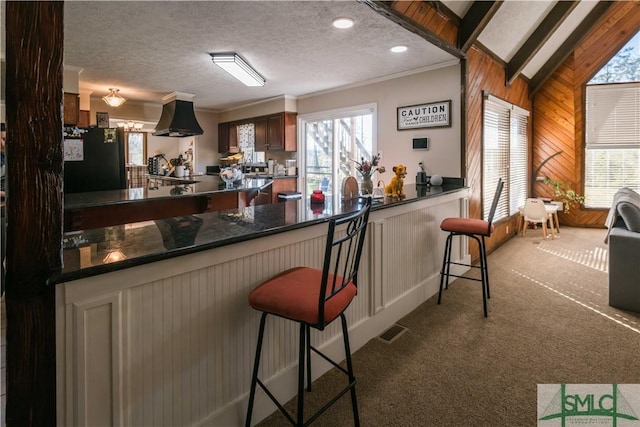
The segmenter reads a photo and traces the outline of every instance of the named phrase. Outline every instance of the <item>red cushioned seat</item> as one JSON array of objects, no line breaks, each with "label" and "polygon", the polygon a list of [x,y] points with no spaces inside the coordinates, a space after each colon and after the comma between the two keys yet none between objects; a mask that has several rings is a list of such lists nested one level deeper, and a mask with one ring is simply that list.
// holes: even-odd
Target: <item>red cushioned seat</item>
[{"label": "red cushioned seat", "polygon": [[[359,420],[355,388],[356,381],[352,364],[348,330],[345,311],[357,293],[357,273],[366,235],[371,198],[365,198],[359,211],[330,220],[327,235],[324,258],[321,269],[304,266],[290,268],[263,282],[250,292],[248,299],[250,305],[262,313],[259,328],[257,349],[253,368],[245,426],[250,427],[253,407],[257,386],[260,386],[291,424],[297,426],[306,426],[315,419],[349,391],[351,396],[354,424],[359,427]],[[258,377],[263,338],[268,314],[296,321],[300,325],[298,363],[298,394],[295,420]],[[312,351],[347,376],[348,384],[313,415],[304,418],[304,387],[306,377],[307,391],[311,391],[312,380],[311,367],[312,363],[311,359]],[[341,322],[346,364],[346,368],[323,353],[311,344],[311,328],[321,331],[339,317]]]},{"label": "red cushioned seat", "polygon": [[477,219],[461,218],[445,218],[440,225],[441,230],[451,232],[456,232],[464,234],[489,235],[494,231],[494,225],[490,224],[486,221]]},{"label": "red cushioned seat", "polygon": [[[319,323],[319,298],[323,271],[307,267],[296,267],[279,274],[261,284],[249,294],[249,304],[255,309],[297,321],[315,325]],[[356,294],[357,289],[353,282],[348,282],[345,287],[325,302],[324,310],[324,321],[328,323],[334,320],[339,314],[345,310]],[[326,296],[331,295],[331,286],[327,286]],[[329,283],[333,283],[334,276],[329,274]],[[336,276],[338,285],[342,282],[342,277]]]},{"label": "red cushioned seat", "polygon": [[[441,276],[440,284],[437,303],[441,303],[443,289],[448,288],[450,276],[476,281],[482,282],[483,308],[485,317],[488,317],[487,302],[487,298],[490,298],[490,291],[485,240],[485,237],[490,237],[494,230],[493,219],[502,190],[504,184],[501,178],[499,178],[494,196],[487,220],[468,218],[446,218],[441,222],[440,229],[449,233],[446,240],[444,258],[440,274]],[[477,241],[479,246],[480,266],[451,261],[451,254],[452,238],[455,236],[465,236],[473,239]],[[451,264],[459,265],[472,268],[479,268],[481,271],[481,279],[451,273]]]}]

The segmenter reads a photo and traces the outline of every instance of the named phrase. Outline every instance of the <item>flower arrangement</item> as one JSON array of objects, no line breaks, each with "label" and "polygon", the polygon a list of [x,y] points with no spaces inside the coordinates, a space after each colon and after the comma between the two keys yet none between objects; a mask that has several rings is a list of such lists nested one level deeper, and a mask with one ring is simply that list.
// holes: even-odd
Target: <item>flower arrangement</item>
[{"label": "flower arrangement", "polygon": [[371,160],[366,160],[362,156],[360,162],[354,161],[356,165],[356,170],[361,174],[364,179],[370,179],[376,171],[380,173],[385,173],[385,167],[379,164],[380,154],[375,154]]}]

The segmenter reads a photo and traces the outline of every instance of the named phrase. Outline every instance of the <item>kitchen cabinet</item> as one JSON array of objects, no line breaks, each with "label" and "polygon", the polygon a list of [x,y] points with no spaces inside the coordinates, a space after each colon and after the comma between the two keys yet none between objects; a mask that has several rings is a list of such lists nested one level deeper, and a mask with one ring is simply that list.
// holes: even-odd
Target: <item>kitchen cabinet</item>
[{"label": "kitchen cabinet", "polygon": [[268,122],[267,145],[269,150],[297,151],[297,113],[285,112],[276,114],[270,115],[267,117]]},{"label": "kitchen cabinet", "polygon": [[218,128],[218,153],[236,152],[238,151],[237,130],[237,125],[232,122],[227,122],[225,123],[219,123]]},{"label": "kitchen cabinet", "polygon": [[267,151],[268,147],[267,140],[267,135],[268,121],[266,117],[257,118],[253,121],[254,125],[254,134],[255,138],[254,149],[256,151],[262,152]]},{"label": "kitchen cabinet", "polygon": [[272,203],[276,203],[279,201],[278,196],[278,192],[288,192],[297,191],[297,177],[293,177],[289,178],[274,178],[271,191],[271,197]]},{"label": "kitchen cabinet", "polygon": [[88,128],[90,125],[90,111],[86,110],[80,110],[79,112],[79,116],[78,127],[83,128]]},{"label": "kitchen cabinet", "polygon": [[246,119],[239,121],[220,123],[218,133],[219,142],[218,153],[224,153],[237,150],[238,146],[237,135],[237,126],[243,124],[254,123],[254,143],[255,151],[288,151],[293,152],[297,151],[297,113],[289,112],[282,112],[274,114]]},{"label": "kitchen cabinet", "polygon": [[63,100],[63,106],[64,116],[63,114],[64,125],[71,126],[78,126],[80,113],[79,106],[79,95],[74,93],[64,93]]}]

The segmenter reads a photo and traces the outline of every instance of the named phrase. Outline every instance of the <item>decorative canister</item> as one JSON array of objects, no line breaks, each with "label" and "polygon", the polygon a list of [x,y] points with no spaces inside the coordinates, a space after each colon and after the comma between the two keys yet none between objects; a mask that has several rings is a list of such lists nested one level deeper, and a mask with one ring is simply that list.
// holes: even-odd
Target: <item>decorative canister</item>
[{"label": "decorative canister", "polygon": [[313,204],[323,204],[325,200],[325,196],[322,191],[323,190],[318,189],[314,190],[310,197],[310,202]]}]

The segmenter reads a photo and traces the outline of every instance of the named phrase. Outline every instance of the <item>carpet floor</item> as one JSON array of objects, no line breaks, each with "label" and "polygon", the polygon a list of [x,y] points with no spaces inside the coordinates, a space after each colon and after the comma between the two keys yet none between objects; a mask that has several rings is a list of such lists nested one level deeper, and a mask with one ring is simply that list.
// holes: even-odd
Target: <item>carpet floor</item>
[{"label": "carpet floor", "polygon": [[[607,247],[603,242],[606,230],[563,227],[557,240],[542,240],[539,231],[532,230],[524,237],[515,237],[488,256],[491,291],[488,319],[483,317],[481,287],[478,282],[458,279],[444,292],[442,304],[437,306],[437,294],[398,322],[407,330],[389,344],[377,338],[370,341],[353,355],[357,381],[357,393],[361,426],[536,426],[541,407],[537,397],[537,384],[640,384],[640,314],[608,307]],[[333,369],[314,382],[314,390],[305,396],[305,413],[309,414],[329,396],[346,384],[345,376]],[[348,393],[315,422],[314,426],[351,426],[353,422],[350,399]],[[287,425],[286,419],[277,411],[258,425],[262,427]],[[633,405],[640,405],[640,396],[626,396]],[[293,412],[291,401],[287,406]]]}]

